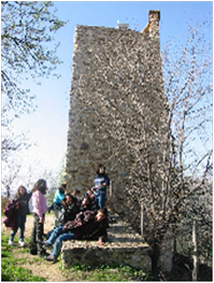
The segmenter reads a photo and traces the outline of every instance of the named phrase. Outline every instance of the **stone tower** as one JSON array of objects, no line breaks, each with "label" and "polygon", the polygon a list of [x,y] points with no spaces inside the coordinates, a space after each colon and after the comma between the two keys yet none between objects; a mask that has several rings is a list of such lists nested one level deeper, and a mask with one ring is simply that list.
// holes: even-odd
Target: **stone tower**
[{"label": "stone tower", "polygon": [[[113,28],[86,26],[77,25],[75,31],[70,99],[69,124],[67,146],[66,169],[65,179],[69,190],[80,189],[83,195],[93,184],[93,180],[98,164],[104,164],[108,175],[113,182],[113,193],[117,212],[123,211],[124,204],[123,191],[129,177],[127,165],[119,163],[120,151],[123,146],[123,140],[117,141],[113,137],[118,129],[116,123],[118,115],[125,113],[127,118],[132,117],[131,103],[133,96],[138,97],[143,109],[149,113],[150,118],[142,127],[151,136],[153,127],[157,128],[166,121],[166,99],[164,95],[160,52],[159,29],[160,11],[149,11],[149,21],[146,27],[140,32],[124,28]],[[133,162],[133,156],[126,151],[128,164]],[[154,152],[154,160],[157,155],[155,149],[156,144],[150,146],[150,152]],[[132,135],[129,128],[129,135]]]}]

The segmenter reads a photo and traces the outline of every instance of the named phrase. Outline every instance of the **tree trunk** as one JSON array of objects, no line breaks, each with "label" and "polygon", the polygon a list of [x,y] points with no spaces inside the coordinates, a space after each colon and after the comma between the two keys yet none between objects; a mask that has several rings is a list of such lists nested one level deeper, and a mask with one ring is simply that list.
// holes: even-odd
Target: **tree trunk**
[{"label": "tree trunk", "polygon": [[141,236],[144,240],[144,204],[141,204]]},{"label": "tree trunk", "polygon": [[192,236],[193,242],[193,266],[192,277],[192,281],[197,281],[198,277],[198,255],[197,238],[197,223],[198,222],[194,221],[193,226]]},{"label": "tree trunk", "polygon": [[160,251],[159,244],[157,239],[155,239],[155,242],[153,247],[152,260],[152,269],[153,279],[154,281],[158,280],[158,276],[159,272],[158,263],[160,256]]},{"label": "tree trunk", "polygon": [[173,236],[173,250],[172,248],[174,254],[175,253],[177,252],[177,241],[175,236]]},{"label": "tree trunk", "polygon": [[165,272],[171,272],[172,268],[173,255],[172,248],[172,234],[170,228],[168,228],[170,229],[166,232],[164,237],[162,241],[161,240],[160,251],[160,266],[162,271]]},{"label": "tree trunk", "polygon": [[6,197],[9,201],[10,197],[10,186],[8,184],[6,187]]}]

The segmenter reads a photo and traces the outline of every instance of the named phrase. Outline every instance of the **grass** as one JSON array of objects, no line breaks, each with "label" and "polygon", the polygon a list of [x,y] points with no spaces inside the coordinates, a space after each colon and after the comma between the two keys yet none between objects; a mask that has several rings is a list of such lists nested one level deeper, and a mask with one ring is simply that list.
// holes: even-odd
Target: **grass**
[{"label": "grass", "polygon": [[150,277],[150,273],[146,273],[141,270],[137,270],[131,267],[127,266],[120,265],[116,266],[102,265],[96,268],[91,268],[90,266],[84,265],[76,265],[64,271],[67,275],[68,278],[75,278],[76,281],[108,281],[149,281]]},{"label": "grass", "polygon": [[1,276],[1,281],[46,281],[46,279],[42,277],[32,275],[30,271],[30,270],[24,268],[17,265],[22,265],[26,263],[26,258],[23,256],[22,258],[18,259],[14,257],[13,253],[14,249],[23,254],[28,252],[28,248],[19,250],[18,247],[12,246],[14,247],[8,246],[8,242],[9,236],[5,236],[2,232],[2,238],[1,236],[2,244],[2,249],[1,268],[1,272],[2,278]]},{"label": "grass", "polygon": [[[70,281],[149,281],[151,278],[149,274],[144,272],[141,270],[137,270],[128,266],[118,265],[120,266],[115,266],[103,265],[96,268],[92,268],[86,265],[76,265],[68,269],[62,269],[62,263],[60,260],[60,264],[56,265],[56,269],[58,267],[65,277]],[[21,249],[17,246],[8,246],[9,235],[8,237],[2,231],[2,258],[1,262],[2,266],[2,276],[1,280],[4,281],[41,281],[39,282],[48,280],[45,278],[33,275],[30,270],[21,267],[26,263],[27,259],[25,256],[29,251],[29,248],[23,248]],[[36,257],[31,260],[36,264],[40,265],[45,259]],[[22,254],[21,258],[15,258],[13,252]],[[30,242],[30,238],[25,238],[25,242]]]}]

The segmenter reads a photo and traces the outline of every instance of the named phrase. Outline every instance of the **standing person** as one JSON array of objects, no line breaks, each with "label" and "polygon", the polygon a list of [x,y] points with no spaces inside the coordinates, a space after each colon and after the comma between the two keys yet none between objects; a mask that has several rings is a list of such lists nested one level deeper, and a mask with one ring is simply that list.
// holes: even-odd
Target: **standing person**
[{"label": "standing person", "polygon": [[19,244],[22,248],[24,245],[24,235],[26,219],[26,215],[29,214],[29,202],[32,195],[32,192],[28,193],[25,187],[21,185],[18,189],[16,194],[14,198],[14,201],[18,201],[19,204],[16,209],[16,224],[10,236],[10,238],[8,244],[12,246],[13,244],[14,246],[14,238],[18,230],[18,228],[20,228],[19,243]]},{"label": "standing person", "polygon": [[97,207],[97,209],[103,208],[105,206],[106,198],[106,188],[109,184],[109,179],[105,172],[105,168],[101,163],[98,167],[96,174],[94,178],[94,186],[92,189],[95,199],[95,203]]},{"label": "standing person", "polygon": [[61,211],[62,207],[61,201],[64,199],[65,195],[66,188],[66,184],[64,183],[56,190],[52,206],[48,209],[50,211],[52,208],[54,212],[54,220],[53,229],[55,229],[59,224],[59,212]]},{"label": "standing person", "polygon": [[39,179],[35,184],[33,189],[34,191],[32,195],[32,200],[34,219],[34,226],[32,232],[30,246],[30,254],[41,256],[45,256],[46,252],[42,247],[41,243],[40,243],[43,239],[44,230],[44,226],[45,214],[47,210],[46,200],[45,196],[47,188],[46,181],[42,179]]}]

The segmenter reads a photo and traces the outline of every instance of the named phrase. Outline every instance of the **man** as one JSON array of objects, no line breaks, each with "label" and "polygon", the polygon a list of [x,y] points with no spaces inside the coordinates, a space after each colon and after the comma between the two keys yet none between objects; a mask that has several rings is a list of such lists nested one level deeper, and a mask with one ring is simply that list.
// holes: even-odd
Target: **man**
[{"label": "man", "polygon": [[107,240],[107,233],[106,229],[108,228],[107,212],[107,208],[103,208],[97,211],[90,211],[88,210],[84,212],[80,212],[76,217],[74,221],[68,221],[61,229],[57,229],[46,242],[42,243],[44,244],[43,248],[50,248],[54,243],[54,247],[51,255],[47,256],[45,260],[55,262],[60,253],[63,241],[76,239],[77,240],[98,240],[98,244],[101,245]]}]

